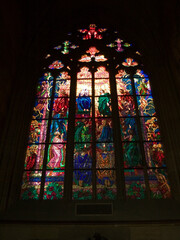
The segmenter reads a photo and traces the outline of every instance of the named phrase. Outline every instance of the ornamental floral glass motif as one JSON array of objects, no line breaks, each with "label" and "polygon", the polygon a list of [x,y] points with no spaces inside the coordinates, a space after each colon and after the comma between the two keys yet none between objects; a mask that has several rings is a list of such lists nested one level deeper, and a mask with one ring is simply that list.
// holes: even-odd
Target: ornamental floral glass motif
[{"label": "ornamental floral glass motif", "polygon": [[38,80],[36,96],[29,133],[23,173],[20,199],[26,200],[31,199],[57,200],[65,199],[80,200],[107,200],[130,199],[154,199],[171,198],[171,193],[167,175],[166,161],[156,112],[152,95],[149,77],[143,70],[139,53],[132,44],[121,39],[117,32],[109,34],[106,28],[97,28],[95,24],[91,24],[88,29],[80,29],[76,35],[68,34],[69,39],[56,46],[45,58],[47,62],[45,74]]}]

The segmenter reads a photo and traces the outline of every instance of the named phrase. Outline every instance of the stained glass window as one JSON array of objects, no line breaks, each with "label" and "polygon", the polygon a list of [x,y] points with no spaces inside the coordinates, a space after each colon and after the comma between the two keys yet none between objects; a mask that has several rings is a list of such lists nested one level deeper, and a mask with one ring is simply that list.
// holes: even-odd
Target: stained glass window
[{"label": "stained glass window", "polygon": [[94,23],[87,28],[78,30],[74,37],[69,33],[70,39],[57,44],[45,57],[47,64],[44,69],[48,69],[38,81],[28,138],[21,189],[21,199],[26,200],[30,199],[59,200],[64,199],[73,200],[109,200],[130,199],[157,199],[170,198],[171,194],[164,151],[164,145],[161,138],[159,122],[151,89],[150,79],[144,71],[140,59],[141,55],[129,41],[123,40],[117,32],[109,34],[106,28],[98,28]]}]

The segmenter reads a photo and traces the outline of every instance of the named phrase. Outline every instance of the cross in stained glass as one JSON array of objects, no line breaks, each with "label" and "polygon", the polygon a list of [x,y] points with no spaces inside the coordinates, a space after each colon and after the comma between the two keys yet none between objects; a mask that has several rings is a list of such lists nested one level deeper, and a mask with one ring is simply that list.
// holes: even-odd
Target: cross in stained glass
[{"label": "cross in stained glass", "polygon": [[111,47],[112,48],[116,47],[115,51],[116,50],[118,52],[122,52],[125,50],[121,47],[123,46],[125,47],[129,47],[132,45],[128,43],[123,43],[122,45],[123,40],[119,38],[117,38],[114,43],[111,43],[107,45],[107,47]]}]

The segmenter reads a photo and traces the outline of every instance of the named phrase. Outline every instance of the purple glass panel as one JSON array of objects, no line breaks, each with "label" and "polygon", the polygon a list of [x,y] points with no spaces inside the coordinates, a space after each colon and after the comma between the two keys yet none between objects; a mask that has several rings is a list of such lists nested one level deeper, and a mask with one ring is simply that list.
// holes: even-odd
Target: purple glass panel
[{"label": "purple glass panel", "polygon": [[53,81],[49,81],[43,80],[45,81],[39,81],[38,84],[37,88],[37,92],[36,96],[39,98],[44,98],[51,97],[52,93]]}]

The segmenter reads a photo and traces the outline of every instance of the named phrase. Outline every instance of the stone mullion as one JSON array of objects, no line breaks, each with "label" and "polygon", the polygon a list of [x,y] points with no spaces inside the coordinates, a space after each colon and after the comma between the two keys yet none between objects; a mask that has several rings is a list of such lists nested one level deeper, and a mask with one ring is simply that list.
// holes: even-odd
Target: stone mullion
[{"label": "stone mullion", "polygon": [[[146,189],[145,187],[146,194],[146,198],[149,199],[150,199],[150,190],[148,176],[147,169],[147,165],[145,155],[144,146],[143,133],[142,131],[140,119],[141,117],[139,114],[139,112],[137,100],[136,91],[134,81],[134,71],[132,71],[131,73],[130,71],[130,76],[133,93],[133,96],[135,104],[136,119],[138,132],[139,142],[141,152],[142,156],[142,160],[144,175],[145,183]],[[137,143],[136,141],[135,143]]]},{"label": "stone mullion", "polygon": [[124,171],[123,152],[121,136],[120,124],[118,108],[116,81],[115,75],[116,73],[113,62],[111,62],[110,65],[110,71],[109,69],[110,79],[111,95],[112,109],[113,129],[113,136],[115,152],[115,162],[116,176],[117,194],[118,192],[117,198],[120,199],[124,199],[125,197],[125,184]]},{"label": "stone mullion", "polygon": [[66,151],[66,159],[65,170],[64,189],[64,199],[69,200],[73,199],[72,198],[72,193],[73,173],[73,166],[74,146],[74,141],[75,125],[75,121],[76,95],[77,72],[77,66],[74,64],[72,64],[71,71],[71,75],[70,96],[69,109],[68,128],[67,142]]}]

